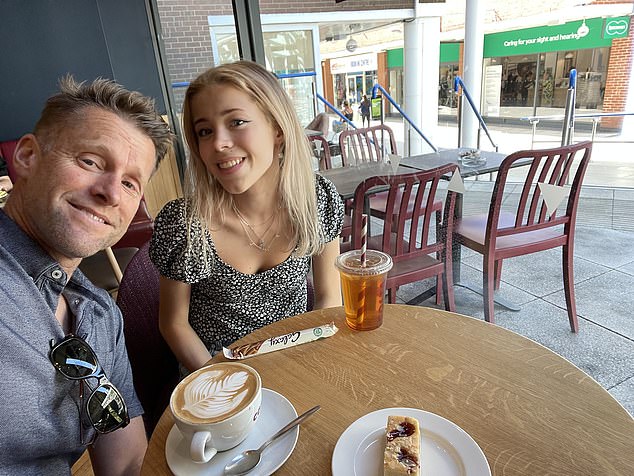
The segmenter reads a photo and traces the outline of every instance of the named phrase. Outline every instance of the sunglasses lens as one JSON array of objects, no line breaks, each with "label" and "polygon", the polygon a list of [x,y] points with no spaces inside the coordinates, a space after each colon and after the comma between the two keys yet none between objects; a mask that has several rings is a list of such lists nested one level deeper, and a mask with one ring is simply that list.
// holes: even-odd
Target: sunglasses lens
[{"label": "sunglasses lens", "polygon": [[97,370],[97,358],[91,348],[79,339],[72,338],[66,340],[56,347],[51,354],[51,358],[54,364],[65,377],[72,379],[81,379],[92,375]]},{"label": "sunglasses lens", "polygon": [[125,404],[119,392],[110,384],[102,384],[91,395],[87,403],[88,414],[92,424],[97,431],[101,433],[107,433],[115,430],[128,424],[129,420]]}]

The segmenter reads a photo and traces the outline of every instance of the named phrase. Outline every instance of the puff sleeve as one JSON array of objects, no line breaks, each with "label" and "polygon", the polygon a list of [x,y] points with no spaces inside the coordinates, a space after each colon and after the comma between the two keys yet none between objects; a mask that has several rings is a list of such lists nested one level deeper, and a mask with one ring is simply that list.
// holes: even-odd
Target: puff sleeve
[{"label": "puff sleeve", "polygon": [[342,201],[333,183],[320,175],[316,175],[316,187],[318,215],[324,238],[324,244],[337,239],[341,232],[343,224],[344,210]]},{"label": "puff sleeve", "polygon": [[213,266],[213,258],[208,233],[203,230],[200,221],[194,220],[188,231],[187,216],[187,201],[181,198],[167,203],[159,213],[155,221],[154,231],[149,251],[150,258],[161,274],[168,278],[188,283],[195,283],[209,277]]}]

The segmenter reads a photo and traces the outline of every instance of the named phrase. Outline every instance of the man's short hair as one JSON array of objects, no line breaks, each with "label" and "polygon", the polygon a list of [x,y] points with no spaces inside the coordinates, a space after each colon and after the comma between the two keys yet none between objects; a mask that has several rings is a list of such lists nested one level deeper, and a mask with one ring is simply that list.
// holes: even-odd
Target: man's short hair
[{"label": "man's short hair", "polygon": [[119,84],[112,80],[99,78],[91,82],[76,82],[70,74],[59,80],[60,91],[48,99],[34,130],[36,137],[41,141],[44,148],[52,146],[56,134],[59,129],[73,120],[87,108],[96,107],[114,114],[132,123],[152,140],[156,151],[156,169],[160,162],[173,145],[174,136],[169,127],[155,109],[154,100],[135,91],[129,91]]}]

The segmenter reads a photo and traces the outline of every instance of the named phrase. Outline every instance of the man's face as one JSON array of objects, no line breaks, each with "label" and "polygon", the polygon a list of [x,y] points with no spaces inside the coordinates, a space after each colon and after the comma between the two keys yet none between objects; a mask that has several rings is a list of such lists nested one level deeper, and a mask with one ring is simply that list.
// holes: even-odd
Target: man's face
[{"label": "man's face", "polygon": [[23,198],[21,213],[26,231],[34,238],[61,264],[76,265],[81,258],[89,256],[117,242],[126,231],[137,209],[145,187],[151,176],[155,165],[155,148],[150,138],[132,124],[110,112],[94,107],[88,107],[66,126],[60,128],[49,148],[44,144],[33,147],[31,164],[25,169],[25,180],[21,190]]}]

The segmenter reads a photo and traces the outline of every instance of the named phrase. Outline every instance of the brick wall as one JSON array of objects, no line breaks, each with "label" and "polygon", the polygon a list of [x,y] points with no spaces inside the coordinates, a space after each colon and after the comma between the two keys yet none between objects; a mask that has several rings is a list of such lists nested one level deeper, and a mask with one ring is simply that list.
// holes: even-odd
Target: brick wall
[{"label": "brick wall", "polygon": [[[628,38],[613,39],[609,60],[603,106],[603,112],[621,112],[625,110],[627,99],[628,88],[623,86],[628,85],[631,75],[634,37],[631,26]],[[623,121],[623,117],[606,117],[601,120],[601,128],[620,129]]]},{"label": "brick wall", "polygon": [[[634,44],[634,37],[632,25],[631,23],[628,37],[613,40],[609,59],[603,105],[603,112],[620,112],[625,111],[628,91],[626,87],[631,77],[632,64]],[[624,117],[608,117],[601,120],[601,127],[608,129],[621,129]],[[594,0],[592,4],[603,4],[634,3],[634,0],[629,1],[617,0]]]},{"label": "brick wall", "polygon": [[[157,0],[161,24],[163,41],[171,82],[186,82],[190,81],[213,64],[213,57],[207,15],[232,15],[231,0]],[[186,88],[175,88],[173,90],[176,107],[180,110]]]},{"label": "brick wall", "polygon": [[338,4],[333,0],[260,0],[260,14],[289,13],[332,12],[349,11],[379,10],[398,9],[414,9],[416,0],[347,0]]}]

